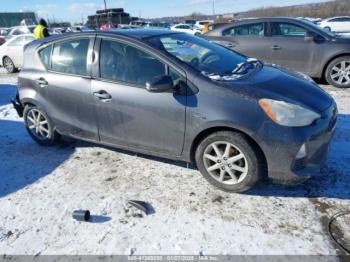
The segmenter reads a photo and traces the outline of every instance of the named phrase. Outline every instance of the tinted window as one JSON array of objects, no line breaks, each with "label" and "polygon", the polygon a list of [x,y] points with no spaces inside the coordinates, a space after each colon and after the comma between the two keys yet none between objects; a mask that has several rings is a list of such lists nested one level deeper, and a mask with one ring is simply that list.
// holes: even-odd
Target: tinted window
[{"label": "tinted window", "polygon": [[89,39],[76,39],[70,41],[62,42],[54,45],[52,57],[52,70],[58,72],[77,75],[87,75],[87,55],[89,44]]},{"label": "tinted window", "polygon": [[258,24],[254,24],[239,26],[228,29],[224,31],[223,32],[223,36],[263,36],[264,34],[264,24],[262,23],[256,23]]},{"label": "tinted window", "polygon": [[164,64],[151,55],[127,44],[116,42],[117,41],[102,40],[100,55],[100,72],[101,78],[114,81],[120,81],[143,86],[157,76],[163,75],[166,73]]},{"label": "tinted window", "polygon": [[39,57],[40,55],[41,60],[44,65],[46,69],[51,69],[51,56],[52,46],[48,46],[50,47],[47,47],[43,49],[39,52]]},{"label": "tinted window", "polygon": [[307,34],[307,30],[304,28],[293,24],[287,23],[272,23],[271,26],[271,32],[272,36],[276,36],[293,37],[303,37]]}]

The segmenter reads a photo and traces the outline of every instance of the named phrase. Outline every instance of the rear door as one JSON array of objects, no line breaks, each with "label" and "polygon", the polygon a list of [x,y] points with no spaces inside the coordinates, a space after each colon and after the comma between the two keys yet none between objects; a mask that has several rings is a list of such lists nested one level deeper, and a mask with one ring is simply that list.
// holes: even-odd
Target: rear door
[{"label": "rear door", "polygon": [[100,53],[99,59],[93,66],[99,70],[94,73],[94,79],[92,83],[92,91],[95,96],[94,101],[96,115],[98,123],[100,140],[106,143],[113,144],[174,156],[182,154],[185,126],[186,92],[178,92],[152,93],[146,90],[146,83],[150,82],[154,77],[169,73],[177,84],[186,82],[185,73],[171,69],[155,55],[128,42],[111,38],[103,38],[98,41],[95,52]]},{"label": "rear door", "polygon": [[234,26],[223,31],[221,36],[216,42],[226,47],[234,50],[249,57],[256,58],[266,61],[269,61],[270,50],[269,47],[269,39],[265,38],[265,33],[266,25],[263,21],[258,23],[254,23]]},{"label": "rear door", "polygon": [[39,51],[39,54],[43,63],[46,67],[48,71],[33,72],[33,77],[37,83],[43,94],[47,93],[48,98],[46,100],[48,113],[55,123],[59,131],[71,135],[91,140],[98,140],[98,131],[93,109],[93,98],[91,92],[91,77],[90,62],[91,56],[89,50],[92,52],[95,37],[81,37],[66,39],[55,43]]}]

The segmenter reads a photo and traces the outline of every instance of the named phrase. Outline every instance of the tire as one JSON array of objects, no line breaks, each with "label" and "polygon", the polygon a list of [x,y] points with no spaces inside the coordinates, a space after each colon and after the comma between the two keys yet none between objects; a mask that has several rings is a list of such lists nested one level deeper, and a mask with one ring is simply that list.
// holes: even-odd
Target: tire
[{"label": "tire", "polygon": [[13,62],[10,57],[7,56],[3,58],[3,64],[4,68],[9,72],[7,73],[13,73],[17,72],[18,69],[15,66]]},{"label": "tire", "polygon": [[330,33],[332,31],[330,27],[326,26],[325,28],[324,26],[324,29],[329,31]]},{"label": "tire", "polygon": [[[26,105],[24,111],[23,116],[25,125],[28,132],[34,141],[43,146],[50,146],[54,144],[59,141],[60,136],[53,128],[53,124],[48,115],[42,110],[38,106]],[[38,122],[33,122],[33,120],[37,120],[38,118],[40,119],[40,127],[37,126]],[[44,129],[40,131],[41,126]]]},{"label": "tire", "polygon": [[350,86],[350,56],[345,56],[334,59],[329,65],[328,65],[325,71],[325,78],[327,82],[335,87],[340,88],[349,88]]},{"label": "tire", "polygon": [[[247,139],[243,134],[227,131],[220,131],[210,135],[201,141],[196,150],[195,159],[197,166],[201,173],[208,182],[220,189],[227,192],[243,192],[248,190],[257,184],[263,177],[264,167],[262,159],[259,152]],[[219,160],[206,158],[209,154],[211,158],[217,154],[213,146],[215,144],[220,151],[220,155],[225,156],[224,151],[230,152],[227,160],[223,157]],[[228,166],[233,157],[239,158],[242,154],[245,157],[231,163],[234,165]],[[245,172],[238,171],[230,168],[233,166],[238,167],[245,170]],[[219,165],[221,167],[210,172],[208,168]],[[229,150],[227,150],[227,144],[230,144]],[[235,179],[233,179],[232,172],[233,172]]]}]

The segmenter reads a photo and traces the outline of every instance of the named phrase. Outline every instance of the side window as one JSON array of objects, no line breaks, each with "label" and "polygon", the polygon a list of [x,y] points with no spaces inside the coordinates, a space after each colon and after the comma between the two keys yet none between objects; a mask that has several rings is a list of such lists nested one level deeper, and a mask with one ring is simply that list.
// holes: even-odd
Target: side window
[{"label": "side window", "polygon": [[52,59],[52,70],[57,72],[83,76],[87,75],[87,56],[89,44],[89,39],[77,39],[63,42],[55,44],[53,48]]},{"label": "side window", "polygon": [[264,23],[255,23],[257,24],[253,24],[238,26],[223,31],[223,36],[264,36]]},{"label": "side window", "polygon": [[302,37],[306,36],[307,32],[308,31],[304,28],[293,24],[287,23],[272,23],[271,26],[271,32],[272,36],[292,37]]},{"label": "side window", "polygon": [[45,68],[49,70],[51,69],[51,57],[52,45],[50,45],[50,46],[43,49],[39,52],[39,55],[43,64],[44,64]]},{"label": "side window", "polygon": [[119,42],[107,40],[102,40],[100,52],[100,77],[103,79],[115,81],[120,81],[136,85],[145,86],[147,82],[150,82],[154,77],[166,74],[165,65],[157,59],[151,55],[132,46]]},{"label": "side window", "polygon": [[173,83],[174,87],[179,88],[181,84],[181,82],[185,83],[185,79],[176,71],[173,69],[169,67],[169,74],[173,80]]}]

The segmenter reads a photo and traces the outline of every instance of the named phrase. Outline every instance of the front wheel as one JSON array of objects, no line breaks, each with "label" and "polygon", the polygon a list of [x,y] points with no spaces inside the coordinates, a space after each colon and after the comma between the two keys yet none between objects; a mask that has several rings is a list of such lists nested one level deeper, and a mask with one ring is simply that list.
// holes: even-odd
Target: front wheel
[{"label": "front wheel", "polygon": [[325,77],[328,83],[338,88],[349,88],[350,86],[350,56],[343,56],[345,57],[340,57],[332,61],[327,67],[325,73]]},{"label": "front wheel", "polygon": [[31,106],[27,105],[24,110],[24,114],[23,115],[26,128],[30,136],[39,144],[45,146],[49,146],[53,144],[58,141],[59,137],[58,133],[54,129],[53,131],[53,126],[51,121],[46,113],[42,110],[36,106]]},{"label": "front wheel", "polygon": [[14,73],[18,70],[17,69],[14,64],[10,57],[4,57],[3,62],[3,64],[4,68],[9,72],[7,73]]},{"label": "front wheel", "polygon": [[222,190],[230,192],[241,192],[246,191],[254,186],[262,177],[264,171],[258,152],[242,134],[228,131],[221,131],[212,134],[204,139],[197,148],[195,156],[196,163],[198,168],[204,177],[208,182]]}]

